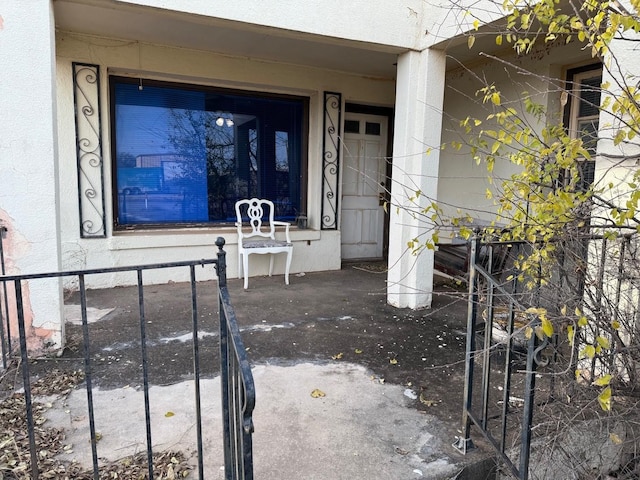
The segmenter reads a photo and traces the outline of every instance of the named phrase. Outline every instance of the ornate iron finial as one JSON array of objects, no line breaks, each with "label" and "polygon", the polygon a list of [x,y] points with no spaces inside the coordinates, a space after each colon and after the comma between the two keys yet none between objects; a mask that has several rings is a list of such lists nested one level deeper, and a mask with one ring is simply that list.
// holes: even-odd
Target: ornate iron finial
[{"label": "ornate iron finial", "polygon": [[218,237],[215,242],[216,246],[218,246],[217,258],[217,262],[215,266],[220,288],[226,286],[227,281],[226,272],[226,253],[223,249],[226,240],[222,237]]}]

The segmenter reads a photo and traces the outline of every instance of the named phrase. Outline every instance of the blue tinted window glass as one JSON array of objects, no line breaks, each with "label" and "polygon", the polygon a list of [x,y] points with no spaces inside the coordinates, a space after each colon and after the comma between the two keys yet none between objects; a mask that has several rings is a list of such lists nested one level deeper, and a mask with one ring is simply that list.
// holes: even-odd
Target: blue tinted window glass
[{"label": "blue tinted window glass", "polygon": [[302,144],[304,99],[275,98],[199,89],[192,86],[178,87],[174,84],[143,82],[142,86],[131,79],[112,77],[113,104],[115,137],[114,142],[115,174],[117,190],[117,224],[121,226],[231,222],[235,220],[234,205],[238,199],[254,197],[269,198],[277,205],[276,213],[277,219],[293,219],[300,210]]}]

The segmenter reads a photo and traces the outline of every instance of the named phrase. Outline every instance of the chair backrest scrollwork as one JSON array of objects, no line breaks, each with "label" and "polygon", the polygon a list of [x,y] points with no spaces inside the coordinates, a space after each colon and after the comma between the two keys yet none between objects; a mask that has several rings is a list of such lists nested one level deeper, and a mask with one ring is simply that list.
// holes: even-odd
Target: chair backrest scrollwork
[{"label": "chair backrest scrollwork", "polygon": [[[266,199],[250,198],[252,199],[241,200],[236,203],[235,207],[237,220],[238,224],[243,224],[246,220],[251,228],[251,232],[243,234],[245,237],[252,236],[259,236],[275,239],[274,212],[274,203]],[[267,219],[268,224],[264,223]]]}]

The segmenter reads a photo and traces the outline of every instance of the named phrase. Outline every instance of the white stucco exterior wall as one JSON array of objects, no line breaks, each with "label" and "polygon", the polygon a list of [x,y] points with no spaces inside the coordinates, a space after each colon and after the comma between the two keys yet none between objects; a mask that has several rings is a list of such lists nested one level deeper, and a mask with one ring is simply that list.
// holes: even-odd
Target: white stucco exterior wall
[{"label": "white stucco exterior wall", "polygon": [[297,0],[289,0],[225,2],[213,2],[209,0],[126,0],[121,2],[200,15],[211,18],[240,22],[288,31],[293,36],[303,33],[326,37],[327,42],[332,39],[342,39],[379,44],[379,48],[384,50],[390,46],[410,48],[414,47],[418,38],[424,9],[429,7],[423,0],[409,0],[401,2],[390,2],[386,0],[352,0],[348,2],[337,0],[318,0],[301,2]]},{"label": "white stucco exterior wall", "polygon": [[[438,189],[438,198],[447,218],[460,217],[469,214],[475,224],[485,225],[496,219],[497,207],[496,199],[501,189],[502,182],[520,171],[520,167],[504,159],[497,159],[492,174],[484,163],[478,164],[473,160],[468,143],[468,138],[459,122],[467,117],[480,119],[484,123],[478,128],[496,128],[496,124],[486,120],[493,107],[482,103],[482,96],[476,93],[485,85],[495,84],[502,97],[502,105],[515,108],[520,116],[535,130],[540,132],[547,122],[552,125],[562,121],[563,107],[560,103],[560,90],[556,83],[563,81],[566,70],[589,59],[576,45],[566,45],[547,52],[543,45],[528,55],[519,57],[512,53],[504,54],[501,62],[482,57],[466,67],[459,67],[447,72],[444,105],[444,120],[442,142],[446,147],[441,153]],[[526,91],[535,102],[545,106],[547,115],[539,120],[527,114],[523,99]],[[457,230],[445,228],[440,238],[444,243],[450,240]],[[459,151],[451,147],[452,142],[460,142],[464,145]],[[494,198],[488,198],[487,190],[492,192]],[[549,84],[549,79],[555,79],[555,85]]]},{"label": "white stucco exterior wall", "polygon": [[[2,90],[0,97],[0,204],[0,221],[9,230],[5,245],[8,275],[57,271],[61,265],[60,258],[58,195],[57,179],[58,175],[55,82],[55,46],[52,10],[49,0],[33,0],[27,9],[21,0],[4,0],[0,6],[0,82]],[[50,344],[59,348],[63,338],[63,324],[60,320],[62,303],[58,280],[29,281],[24,284],[25,325],[32,349],[38,349]]]},{"label": "white stucco exterior wall", "polygon": [[[602,195],[613,203],[624,205],[630,190],[628,183],[632,181],[633,174],[640,168],[640,146],[637,141],[622,142],[615,146],[613,139],[620,127],[625,128],[618,114],[603,110],[600,115],[600,128],[597,152],[595,180],[600,187],[604,189]],[[610,68],[603,68],[603,84],[608,85],[606,89],[609,93],[603,94],[602,103],[609,96],[619,96],[623,86],[636,86],[640,73],[640,64],[638,60],[637,43],[640,39],[638,34],[634,42],[632,33],[626,32],[624,41],[616,37],[611,41],[609,58],[607,62]],[[611,183],[614,188],[608,188]]]},{"label": "white stucco exterior wall", "polygon": [[387,299],[390,304],[399,307],[419,308],[431,306],[433,283],[433,251],[424,249],[417,255],[412,254],[407,245],[414,238],[423,243],[433,234],[433,227],[417,212],[416,205],[411,199],[419,191],[423,193],[417,202],[422,205],[437,200],[441,134],[446,61],[444,52],[436,50],[427,50],[420,52],[409,52],[399,57],[397,78],[395,130],[389,230],[388,289]]}]

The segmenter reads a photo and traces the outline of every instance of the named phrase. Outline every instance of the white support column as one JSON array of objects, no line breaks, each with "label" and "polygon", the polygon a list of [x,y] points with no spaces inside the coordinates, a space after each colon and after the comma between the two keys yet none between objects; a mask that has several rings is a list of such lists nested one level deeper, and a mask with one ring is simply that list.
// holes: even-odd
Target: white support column
[{"label": "white support column", "polygon": [[[55,271],[60,269],[60,249],[58,201],[58,178],[55,73],[55,30],[51,0],[29,0],[28,5],[22,0],[3,0],[0,4],[0,83],[2,90],[0,97],[0,210],[0,220],[8,230],[5,246],[8,274],[33,273]],[[32,281],[24,287],[25,325],[29,348],[39,350],[47,346],[58,347],[62,345],[64,333],[62,318],[62,294],[59,280]],[[17,326],[13,325],[12,335],[17,333]]]},{"label": "white support column", "polygon": [[417,203],[423,208],[437,199],[439,152],[441,137],[445,74],[445,54],[441,51],[427,49],[421,52],[407,52],[398,58],[391,200],[390,212],[389,263],[387,301],[393,306],[415,308],[430,307],[432,299],[434,257],[432,250],[423,249],[418,255],[413,255],[407,244],[413,239],[424,242],[431,237],[432,229],[420,215],[414,215],[416,204],[410,200],[418,191],[423,192]]}]

